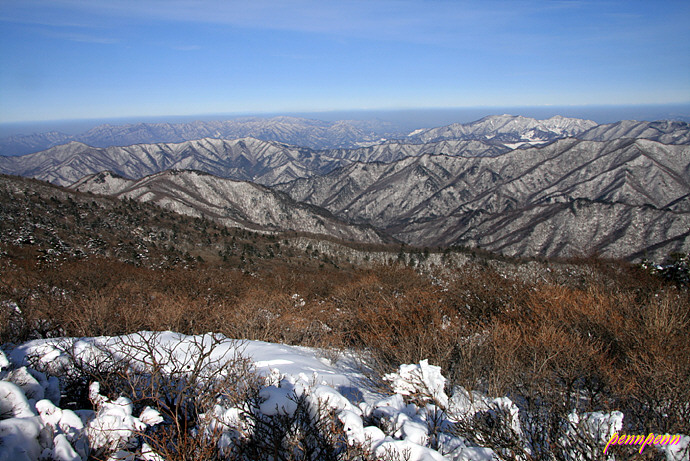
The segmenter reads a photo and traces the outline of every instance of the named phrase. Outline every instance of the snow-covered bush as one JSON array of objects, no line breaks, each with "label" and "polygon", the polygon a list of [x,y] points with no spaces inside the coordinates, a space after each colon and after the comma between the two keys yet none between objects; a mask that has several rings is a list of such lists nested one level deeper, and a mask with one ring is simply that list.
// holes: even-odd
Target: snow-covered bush
[{"label": "snow-covered bush", "polygon": [[[386,437],[378,427],[364,427],[364,412],[334,388],[304,374],[284,375],[275,371],[266,377],[256,373],[250,360],[242,356],[242,342],[229,340],[219,335],[186,336],[173,333],[142,332],[128,336],[34,341],[15,349],[13,365],[4,354],[0,356],[3,380],[0,384],[0,460],[52,458],[74,461],[81,459],[115,459],[174,460],[178,459],[370,460],[396,461],[429,459],[432,450],[401,437]],[[74,388],[81,381],[87,389],[63,397],[61,405],[75,406],[86,392],[92,409],[67,410],[46,399],[37,401],[26,396],[42,397],[54,393],[55,378],[31,379],[26,377],[56,373]],[[283,346],[259,343],[254,347],[279,349]],[[43,372],[25,366],[29,362]]]},{"label": "snow-covered bush", "polygon": [[[618,447],[607,454],[603,451],[612,436],[624,428],[624,415],[620,411],[604,412],[582,412],[574,409],[565,413],[543,401],[538,405],[527,405],[522,397],[516,403],[506,397],[493,398],[456,386],[448,397],[444,390],[445,379],[438,368],[423,361],[418,364],[401,365],[397,371],[386,376],[396,394],[374,404],[367,414],[385,424],[378,424],[395,438],[429,447],[445,455],[445,459],[464,460],[542,460],[585,461],[591,460],[612,461],[628,454],[627,447]],[[688,459],[690,451],[683,443],[672,447],[660,447],[668,460]],[[647,454],[653,458],[661,455],[658,451]]]},{"label": "snow-covered bush", "polygon": [[[522,396],[495,398],[457,386],[449,388],[440,368],[424,360],[416,364],[405,364],[385,377],[392,393],[386,396],[362,385],[364,377],[348,368],[349,377],[327,382],[323,379],[341,372],[317,359],[317,350],[258,342],[240,342],[212,334],[189,336],[172,333],[139,332],[128,336],[34,341],[15,347],[9,357],[0,353],[0,461],[50,459],[77,461],[86,459],[177,460],[181,459],[391,461],[452,460],[456,461],[537,460],[587,461],[620,459],[626,447],[616,447],[604,456],[603,449],[613,433],[628,429],[622,412],[584,411],[577,408],[557,408],[547,400],[531,404]],[[74,386],[84,382],[89,407],[79,406],[80,393],[57,392],[55,375]],[[667,460],[687,460],[688,444],[666,450]],[[248,348],[262,357],[244,355]],[[290,366],[284,373],[273,367]]]},{"label": "snow-covered bush", "polygon": [[113,402],[98,393],[98,383],[93,383],[91,391],[98,411],[82,410],[77,412],[59,407],[60,394],[55,392],[56,378],[34,380],[33,376],[46,377],[43,373],[24,366],[12,368],[4,353],[0,352],[0,436],[0,461],[48,459],[62,461],[79,461],[100,452],[111,452],[117,449],[137,445],[133,438],[148,427],[161,421],[155,410],[147,409],[138,417],[133,416],[131,401],[122,397]]},{"label": "snow-covered bush", "polygon": [[444,389],[446,381],[445,377],[441,373],[441,368],[438,366],[430,365],[426,359],[417,364],[405,365],[400,366],[398,372],[385,375],[383,379],[391,382],[391,385],[394,392],[407,397],[418,405],[421,404],[434,403],[444,410],[448,405],[448,398]]}]

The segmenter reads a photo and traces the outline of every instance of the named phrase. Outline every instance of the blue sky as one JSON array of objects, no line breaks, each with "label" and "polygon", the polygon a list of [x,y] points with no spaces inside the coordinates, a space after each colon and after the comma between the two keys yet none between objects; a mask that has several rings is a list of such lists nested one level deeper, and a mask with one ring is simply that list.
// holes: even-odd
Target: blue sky
[{"label": "blue sky", "polygon": [[137,116],[413,108],[499,106],[657,104],[690,102],[690,1],[591,1],[569,0],[539,1],[412,1],[400,0],[362,1],[80,0],[0,0],[0,122]]}]

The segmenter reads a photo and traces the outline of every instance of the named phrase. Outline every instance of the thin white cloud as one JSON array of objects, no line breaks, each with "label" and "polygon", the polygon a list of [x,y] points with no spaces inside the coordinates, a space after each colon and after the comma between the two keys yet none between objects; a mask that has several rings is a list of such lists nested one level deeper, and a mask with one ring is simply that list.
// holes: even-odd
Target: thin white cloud
[{"label": "thin white cloud", "polygon": [[287,2],[282,0],[255,0],[250,2],[231,0],[131,0],[106,1],[60,0],[25,0],[17,10],[25,12],[24,16],[35,17],[50,9],[64,11],[63,19],[85,16],[105,25],[115,18],[127,21],[165,21],[225,24],[235,27],[278,30],[335,35],[359,38],[387,39],[416,42],[445,40],[450,36],[471,32],[481,27],[485,30],[497,29],[513,21],[518,21],[528,8],[515,8],[514,3],[504,0],[441,1],[387,0],[374,1],[354,0],[331,1],[295,0]]}]

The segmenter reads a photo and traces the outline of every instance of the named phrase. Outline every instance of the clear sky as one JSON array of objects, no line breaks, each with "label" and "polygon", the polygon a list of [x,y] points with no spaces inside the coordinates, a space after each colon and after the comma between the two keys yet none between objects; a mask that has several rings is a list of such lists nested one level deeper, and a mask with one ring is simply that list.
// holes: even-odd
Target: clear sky
[{"label": "clear sky", "polygon": [[612,0],[349,1],[223,0],[0,0],[0,122],[135,116],[447,107],[618,104],[690,103],[690,1]]}]

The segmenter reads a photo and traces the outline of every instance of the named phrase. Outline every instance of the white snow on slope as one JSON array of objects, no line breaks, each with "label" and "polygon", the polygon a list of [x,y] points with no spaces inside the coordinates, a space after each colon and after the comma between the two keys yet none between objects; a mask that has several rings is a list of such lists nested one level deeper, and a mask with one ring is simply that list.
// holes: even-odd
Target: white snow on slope
[{"label": "white snow on slope", "polygon": [[[239,356],[251,358],[257,371],[267,378],[259,393],[261,400],[258,411],[265,416],[293,414],[296,410],[295,396],[302,396],[312,412],[321,411],[324,418],[331,414],[339,420],[350,444],[368,444],[376,455],[398,453],[403,459],[418,460],[492,461],[497,456],[491,449],[473,445],[448,431],[434,432],[431,426],[448,427],[461,418],[496,409],[504,410],[511,418],[510,424],[515,434],[522,435],[518,407],[507,397],[494,399],[456,387],[450,397],[446,394],[444,378],[440,369],[424,360],[420,364],[401,365],[397,372],[386,375],[385,380],[391,382],[393,395],[376,394],[364,387],[362,374],[347,359],[334,364],[320,357],[319,350],[257,341],[239,341],[212,334],[190,336],[169,332],[142,332],[120,337],[68,338],[33,341],[8,349],[9,357],[0,350],[0,461],[50,459],[76,461],[87,459],[91,449],[105,449],[111,452],[111,459],[137,459],[158,461],[163,459],[135,435],[164,420],[156,410],[146,407],[135,414],[133,402],[124,396],[103,396],[98,382],[90,383],[89,396],[96,409],[73,411],[60,408],[60,394],[55,392],[55,380],[47,375],[68,365],[66,350],[80,358],[95,363],[107,356],[117,359],[133,358],[135,366],[157,363],[173,371],[199,360],[199,351],[209,352],[203,362],[212,365]],[[582,427],[604,444],[609,435],[619,430],[623,416],[619,411],[609,414],[595,413],[573,414],[572,418],[582,423]],[[218,430],[231,434],[243,425],[241,408],[217,405],[210,415],[211,421],[207,427],[198,427],[199,432]],[[679,461],[686,455],[666,450],[667,461]],[[229,448],[233,442],[232,435],[221,439],[224,448]],[[42,373],[29,367],[30,363],[46,372]]]},{"label": "white snow on slope", "polygon": [[[197,343],[210,347],[213,344],[213,351],[208,358],[209,363],[224,358],[232,357],[237,353],[252,359],[256,369],[259,373],[267,375],[276,370],[283,375],[298,377],[302,374],[316,375],[319,381],[333,387],[352,385],[351,368],[338,369],[327,364],[327,360],[318,358],[318,352],[310,348],[254,341],[224,339],[219,344],[214,344],[220,335],[208,335],[190,336],[172,332],[142,332],[120,337],[108,337],[86,338],[70,340],[70,344],[78,354],[85,354],[103,347],[111,348],[115,354],[143,359],[141,350],[136,347],[127,348],[122,345],[134,345],[155,339],[156,345],[161,352],[172,350],[179,361],[184,361],[192,354]],[[25,343],[15,348],[9,356],[14,363],[26,363],[27,357],[38,354],[46,364],[53,362],[62,355],[60,351],[63,346],[53,340],[38,340]]]}]

